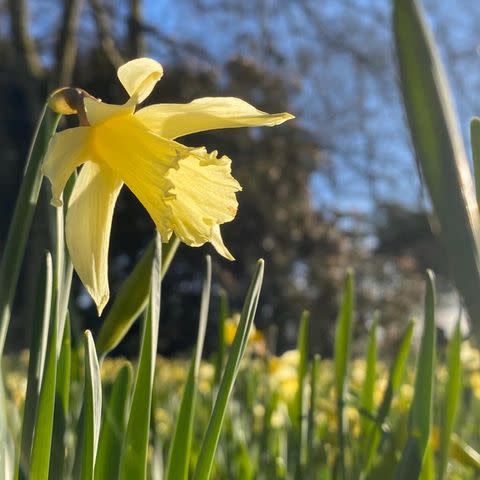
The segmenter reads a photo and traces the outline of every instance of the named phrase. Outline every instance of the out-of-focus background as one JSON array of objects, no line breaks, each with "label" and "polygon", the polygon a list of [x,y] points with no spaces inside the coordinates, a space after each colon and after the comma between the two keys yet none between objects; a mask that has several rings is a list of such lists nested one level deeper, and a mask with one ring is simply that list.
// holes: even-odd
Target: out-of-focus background
[{"label": "out-of-focus background", "polygon": [[[420,182],[405,125],[395,69],[388,2],[378,0],[118,0],[0,0],[0,253],[4,242],[34,125],[48,93],[59,86],[75,85],[108,102],[119,103],[127,98],[116,78],[116,68],[129,59],[149,55],[162,63],[166,73],[147,103],[188,102],[201,96],[238,96],[269,112],[291,111],[298,119],[276,128],[229,130],[193,135],[183,141],[190,146],[205,145],[233,158],[233,172],[243,186],[237,219],[222,229],[226,242],[237,260],[231,263],[217,256],[209,246],[197,249],[181,246],[164,283],[159,348],[164,355],[189,349],[195,336],[204,254],[214,255],[214,313],[221,288],[227,292],[231,308],[240,308],[257,257],[266,259],[266,276],[256,323],[280,351],[292,345],[303,308],[312,311],[312,349],[330,354],[340,287],[347,267],[355,268],[358,287],[357,339],[361,339],[376,309],[382,310],[382,338],[386,347],[395,340],[400,327],[419,310],[424,270],[432,267],[440,278],[440,322],[447,330],[458,315],[459,301],[448,280],[448,269],[440,246],[434,238],[435,221],[428,216],[429,202]],[[445,61],[465,135],[470,116],[480,113],[480,39],[478,32],[480,3],[467,0],[423,1]],[[110,251],[110,278],[113,297],[153,233],[153,222],[125,188],[116,207]],[[31,237],[7,345],[12,350],[28,345],[29,302],[43,250],[49,246],[49,187],[45,184]],[[85,327],[97,330],[99,323],[92,302],[76,281],[72,328],[79,332]],[[121,347],[125,354],[138,343],[135,329]]]}]

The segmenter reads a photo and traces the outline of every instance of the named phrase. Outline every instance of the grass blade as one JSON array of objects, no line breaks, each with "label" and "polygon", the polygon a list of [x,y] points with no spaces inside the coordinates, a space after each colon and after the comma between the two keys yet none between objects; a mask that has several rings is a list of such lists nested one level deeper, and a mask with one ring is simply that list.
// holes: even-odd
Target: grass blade
[{"label": "grass blade", "polygon": [[307,371],[309,331],[309,323],[310,315],[308,311],[303,311],[300,321],[300,325],[297,342],[297,348],[299,352],[299,362],[297,370],[297,375],[298,389],[294,401],[292,415],[295,433],[295,440],[294,444],[295,452],[295,478],[302,479],[302,469],[305,464],[306,458],[305,443],[306,439],[305,435],[307,426],[306,418],[304,419],[304,413],[305,407],[304,403],[305,385],[305,379]]},{"label": "grass blade", "polygon": [[194,480],[205,480],[209,479],[213,465],[215,453],[224,419],[228,402],[248,340],[248,336],[252,326],[258,303],[263,278],[264,266],[264,260],[259,260],[251,283],[245,301],[240,320],[220,384],[217,396],[204,438],[203,439],[194,475]]},{"label": "grass blade", "polygon": [[82,480],[92,480],[94,471],[101,424],[102,404],[102,390],[99,366],[94,342],[91,333],[87,330],[84,335],[85,349],[85,379],[84,402],[85,415],[84,416],[84,425],[82,471],[81,476]]},{"label": "grass blade", "polygon": [[29,470],[32,441],[38,402],[42,380],[48,340],[48,328],[49,328],[52,292],[52,259],[50,253],[47,253],[38,278],[36,300],[33,311],[31,340],[26,392],[20,446],[19,464],[17,466],[17,478],[20,470],[26,474]]},{"label": "grass blade", "polygon": [[1,478],[9,479],[12,478],[15,472],[15,448],[11,432],[9,428],[7,415],[8,417],[7,399],[3,382],[0,382],[0,474]]},{"label": "grass blade", "polygon": [[140,479],[146,478],[147,468],[147,457],[154,372],[157,348],[160,306],[161,266],[161,241],[157,234],[155,245],[155,251],[151,268],[151,278],[150,282],[151,288],[149,305],[147,309],[143,331],[139,363],[137,371],[132,403],[126,432],[122,448],[122,452],[119,477],[121,480]]},{"label": "grass blade", "polygon": [[405,370],[412,340],[414,324],[412,320],[408,325],[403,336],[394,360],[390,369],[388,383],[376,416],[376,423],[371,426],[366,436],[366,453],[361,478],[366,478],[372,466],[374,458],[380,442],[382,429],[384,423],[389,413],[394,396],[400,387]]},{"label": "grass blade", "polygon": [[[375,314],[375,316],[369,332],[369,336],[367,349],[366,366],[365,378],[362,387],[360,398],[360,405],[363,410],[371,414],[373,413],[374,403],[374,396],[376,376],[377,354],[377,341],[378,319],[378,314]],[[362,426],[363,433],[367,430],[367,426],[370,422],[364,415],[361,420]]]},{"label": "grass blade", "polygon": [[354,285],[353,274],[350,270],[347,275],[345,282],[341,307],[338,315],[335,339],[335,351],[334,355],[335,371],[335,380],[337,396],[337,415],[338,449],[339,453],[338,460],[338,466],[340,478],[345,480],[346,476],[345,463],[345,442],[346,430],[344,414],[344,395],[347,388],[348,376],[348,364],[350,356],[351,343],[353,323],[354,301]]},{"label": "grass blade", "polygon": [[60,116],[45,106],[43,110],[35,132],[28,156],[26,167],[8,233],[0,266],[0,358],[2,355],[10,318],[13,298],[16,290],[21,264],[24,254],[28,235],[31,225],[39,194],[43,176],[41,172],[41,164],[50,139],[57,127]]},{"label": "grass blade", "polygon": [[307,433],[307,446],[306,450],[307,458],[306,457],[307,478],[314,479],[315,477],[316,468],[314,462],[314,449],[315,427],[316,400],[318,393],[318,380],[320,364],[320,355],[315,355],[311,366],[310,383],[310,397],[308,414]]},{"label": "grass blade", "polygon": [[422,467],[430,435],[432,422],[433,386],[435,374],[436,327],[435,322],[435,297],[434,276],[431,271],[427,271],[427,286],[425,300],[425,319],[418,360],[414,391],[414,395],[410,409],[409,430],[409,437],[396,473],[396,478],[401,479],[409,478],[414,479],[419,477]]},{"label": "grass blade", "polygon": [[123,439],[127,423],[127,416],[130,392],[132,381],[132,366],[127,362],[120,370],[114,382],[103,420],[100,434],[95,469],[95,480],[114,480],[118,478],[118,472],[120,461],[120,456]]},{"label": "grass blade", "polygon": [[448,381],[446,387],[445,396],[441,413],[441,421],[439,456],[439,461],[438,480],[445,478],[450,448],[450,441],[457,413],[462,388],[461,367],[461,360],[460,356],[461,350],[461,338],[460,319],[459,319],[452,337],[449,343],[448,352]]},{"label": "grass blade", "polygon": [[216,386],[220,381],[224,365],[224,360],[226,347],[225,342],[225,321],[229,314],[228,300],[227,297],[226,292],[222,290],[220,293],[220,302],[218,330],[218,345],[216,354],[215,365],[215,373],[214,382]]},{"label": "grass blade", "polygon": [[59,355],[63,345],[65,323],[67,319],[68,309],[73,273],[73,265],[67,250],[65,238],[65,217],[68,204],[76,179],[76,172],[71,176],[62,194],[63,198],[63,205],[54,209],[56,218],[55,227],[56,242],[55,247],[55,272],[56,284],[58,289],[57,294],[58,329],[57,334],[58,345],[57,346],[57,355]]},{"label": "grass blade", "polygon": [[[99,356],[103,357],[120,343],[135,321],[145,309],[148,303],[150,288],[151,267],[155,251],[155,241],[152,241],[148,246],[132,272],[125,281],[120,290],[102,325],[96,341],[96,345]],[[170,242],[163,247],[162,257],[161,278],[163,278],[167,271],[179,246],[179,241],[177,237],[172,236]]]},{"label": "grass blade", "polygon": [[189,471],[194,418],[197,394],[198,376],[205,336],[208,314],[211,285],[211,259],[208,255],[206,258],[206,271],[202,291],[199,324],[197,342],[193,358],[190,367],[175,428],[172,442],[170,447],[165,478],[167,480],[187,480]]},{"label": "grass blade", "polygon": [[70,319],[68,313],[65,318],[61,348],[58,361],[57,369],[56,392],[56,397],[54,413],[54,421],[52,437],[52,453],[51,457],[49,478],[65,478],[67,475],[66,471],[65,458],[66,447],[65,442],[65,437],[69,408],[70,381],[71,373],[71,338]]},{"label": "grass blade", "polygon": [[56,309],[53,307],[51,318],[51,331],[47,349],[47,356],[38,405],[32,447],[30,475],[30,480],[48,480],[50,461],[56,390],[57,360],[56,356],[57,334]]},{"label": "grass blade", "polygon": [[478,452],[454,433],[451,437],[451,442],[452,458],[461,464],[475,469],[476,477],[480,471],[480,453]]},{"label": "grass blade", "polygon": [[475,117],[471,119],[470,126],[470,137],[472,154],[474,173],[476,191],[477,205],[480,205],[480,118]]},{"label": "grass blade", "polygon": [[480,319],[480,265],[478,255],[478,250],[480,243],[480,225],[473,181],[460,130],[457,124],[453,103],[447,81],[433,37],[426,23],[424,16],[415,0],[394,0],[393,22],[403,97],[417,160],[420,169],[440,224],[440,236],[446,250],[455,283],[464,300],[471,318]]}]

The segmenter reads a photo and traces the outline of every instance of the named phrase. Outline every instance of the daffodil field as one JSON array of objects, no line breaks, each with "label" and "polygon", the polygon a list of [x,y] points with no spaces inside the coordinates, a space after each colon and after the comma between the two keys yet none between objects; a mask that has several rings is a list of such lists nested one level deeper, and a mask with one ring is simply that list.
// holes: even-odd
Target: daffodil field
[{"label": "daffodil field", "polygon": [[[393,24],[400,82],[417,161],[435,213],[453,277],[472,322],[472,338],[463,339],[459,320],[446,346],[437,345],[435,274],[428,270],[425,277],[424,315],[404,323],[403,333],[390,355],[381,356],[381,312],[372,320],[363,353],[353,353],[356,312],[355,273],[347,270],[336,322],[332,326],[333,358],[323,358],[310,352],[312,323],[326,320],[300,312],[296,348],[277,355],[264,333],[255,328],[255,317],[268,264],[258,260],[241,312],[229,311],[227,293],[218,304],[212,301],[212,257],[205,260],[196,342],[189,358],[164,358],[157,356],[158,337],[162,335],[162,281],[174,259],[180,242],[195,248],[209,242],[222,257],[234,260],[221,235],[220,226],[234,219],[237,208],[236,192],[242,188],[231,172],[231,160],[201,147],[188,147],[175,139],[200,131],[223,128],[274,126],[294,118],[290,113],[266,113],[235,97],[212,97],[197,99],[188,104],[161,104],[138,108],[160,79],[164,70],[154,59],[135,59],[118,68],[118,77],[129,97],[123,105],[109,105],[77,87],[57,89],[47,101],[34,136],[0,264],[0,354],[2,358],[0,393],[0,479],[164,480],[251,479],[363,480],[388,479],[474,479],[480,476],[480,351],[477,347],[480,316],[480,119],[471,120],[471,143],[475,175],[471,174],[443,68],[426,21],[416,0],[394,0]],[[55,244],[45,254],[32,301],[31,342],[27,351],[6,355],[4,351],[14,299],[31,224],[44,177],[50,181]],[[108,252],[113,211],[120,189],[126,184],[154,221],[157,232],[114,298],[109,299]],[[80,339],[74,335],[69,310],[74,271],[97,307],[99,327],[94,336],[88,329]],[[131,359],[111,355],[136,321],[141,325],[138,355]],[[204,354],[206,327],[215,318],[217,346],[213,354]],[[77,115],[78,127],[62,129],[63,115]]]}]

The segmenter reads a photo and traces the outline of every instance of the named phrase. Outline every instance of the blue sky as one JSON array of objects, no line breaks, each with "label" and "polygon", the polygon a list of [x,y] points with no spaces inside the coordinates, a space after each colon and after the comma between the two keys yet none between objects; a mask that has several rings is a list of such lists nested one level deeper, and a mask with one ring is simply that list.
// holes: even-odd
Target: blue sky
[{"label": "blue sky", "polygon": [[[250,56],[260,63],[276,69],[293,85],[288,107],[297,116],[297,120],[314,134],[325,149],[334,182],[321,173],[312,177],[313,199],[318,208],[356,211],[371,215],[375,199],[398,201],[412,207],[425,204],[405,127],[395,71],[390,20],[390,1],[379,0],[247,0],[243,2],[207,0],[144,0],[143,7],[147,23],[180,43],[190,42],[208,52],[209,62],[183,51],[183,58],[199,67],[220,71],[225,61],[240,54]],[[480,65],[478,25],[480,21],[480,3],[467,0],[424,0],[424,6],[446,64],[459,113],[462,129],[467,140],[468,121],[473,114],[479,114]],[[37,34],[58,20],[58,11],[51,8],[52,0],[32,0],[31,4],[33,29]],[[173,60],[170,52],[151,36],[148,45],[149,53],[166,65]],[[81,42],[95,42],[93,22],[87,6],[81,19],[88,33],[82,36]],[[120,21],[114,25],[124,25],[127,1],[119,0],[112,3]],[[276,63],[268,49],[269,43],[285,60],[280,64]],[[374,68],[363,66],[350,54],[352,50],[368,62],[373,62]],[[372,183],[367,180],[366,173],[383,179]]]}]

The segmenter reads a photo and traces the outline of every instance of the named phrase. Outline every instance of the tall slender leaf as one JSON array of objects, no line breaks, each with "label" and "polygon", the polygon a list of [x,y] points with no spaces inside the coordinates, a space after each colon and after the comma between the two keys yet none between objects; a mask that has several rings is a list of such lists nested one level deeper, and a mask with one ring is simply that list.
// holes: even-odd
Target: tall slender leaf
[{"label": "tall slender leaf", "polygon": [[131,384],[133,375],[131,366],[128,362],[120,370],[115,380],[104,415],[99,440],[95,470],[95,480],[116,480],[118,476],[122,443],[127,423],[127,417]]},{"label": "tall slender leaf", "polygon": [[342,480],[346,479],[345,462],[345,440],[346,430],[344,412],[344,395],[347,388],[348,378],[348,364],[350,357],[351,342],[353,323],[354,301],[354,287],[353,272],[349,271],[347,275],[345,282],[341,307],[338,315],[335,338],[335,351],[334,355],[335,369],[335,380],[337,396],[337,416],[338,446],[339,450],[338,463],[339,473]]},{"label": "tall slender leaf", "polygon": [[49,478],[65,478],[67,475],[67,468],[65,455],[66,451],[65,437],[67,426],[69,407],[70,384],[71,370],[71,332],[69,315],[66,315],[63,337],[57,367],[56,394],[56,398],[54,412],[54,422],[52,436],[52,452],[51,457]]},{"label": "tall slender leaf", "polygon": [[263,260],[258,260],[257,267],[246,297],[240,320],[220,384],[217,396],[204,438],[202,442],[197,464],[193,478],[196,480],[205,480],[209,479],[213,465],[215,453],[224,419],[228,402],[248,340],[248,338],[253,322],[258,302],[263,278],[264,264]]},{"label": "tall slender leaf", "polygon": [[57,289],[57,301],[58,323],[57,342],[58,340],[57,351],[57,355],[59,355],[64,341],[64,331],[70,295],[73,272],[73,265],[67,251],[64,228],[66,211],[72,190],[76,180],[76,173],[73,173],[66,185],[62,194],[63,198],[63,205],[59,207],[55,208],[55,234],[56,238],[55,249],[55,273]]},{"label": "tall slender leaf", "polygon": [[22,260],[24,255],[28,234],[30,229],[39,194],[43,176],[41,172],[41,166],[50,138],[55,132],[60,116],[53,112],[45,105],[35,132],[29,152],[24,174],[7,237],[0,265],[0,358],[2,355],[11,314],[12,302],[16,289]]},{"label": "tall slender leaf", "polygon": [[[374,396],[376,375],[377,355],[377,337],[378,317],[378,313],[376,313],[372,324],[370,328],[367,350],[365,378],[362,387],[360,398],[360,404],[362,409],[366,412],[372,413],[374,406]],[[362,419],[362,430],[364,433],[367,429],[367,426],[369,422],[364,416]]]},{"label": "tall slender leaf", "polygon": [[14,445],[12,435],[8,425],[8,418],[7,399],[3,382],[0,382],[0,474],[0,478],[8,479],[13,478],[15,467],[15,458]]},{"label": "tall slender leaf", "polygon": [[432,35],[416,0],[394,0],[393,23],[403,97],[418,164],[429,192],[432,203],[440,224],[440,236],[446,250],[454,280],[465,301],[468,311],[476,326],[480,317],[480,265],[478,252],[480,243],[480,220],[471,172],[456,117],[447,79]]},{"label": "tall slender leaf", "polygon": [[438,480],[445,478],[450,448],[450,441],[454,426],[458,408],[462,386],[461,369],[461,338],[460,317],[448,346],[448,377],[440,420],[441,427],[440,434],[439,463]]},{"label": "tall slender leaf", "polygon": [[201,360],[208,316],[209,303],[211,286],[211,259],[209,255],[206,258],[206,271],[202,291],[199,324],[196,347],[190,367],[174,432],[173,439],[170,447],[165,476],[165,480],[187,480],[189,471],[194,418],[196,403],[198,379],[198,374]]},{"label": "tall slender leaf", "polygon": [[[30,474],[30,480],[48,480],[49,471],[53,425],[56,390],[57,362],[56,354],[57,334],[56,309],[52,308],[51,329],[47,350],[47,356],[38,405],[32,447]],[[51,304],[54,307],[54,299]]]},{"label": "tall slender leaf", "polygon": [[[103,323],[97,338],[96,345],[99,356],[104,356],[111,350],[117,346],[129,330],[135,321],[145,309],[148,303],[150,288],[151,265],[155,254],[155,240],[149,244],[132,272],[123,284],[112,305]],[[179,245],[179,239],[173,235],[170,242],[164,246],[162,253],[161,279],[167,272]]]},{"label": "tall slender leaf", "polygon": [[316,468],[314,462],[314,448],[315,426],[316,401],[318,393],[318,380],[320,365],[320,355],[315,355],[312,362],[310,377],[310,394],[307,429],[307,446],[306,450],[307,456],[306,460],[307,478],[311,479],[315,479]]},{"label": "tall slender leaf", "polygon": [[82,469],[81,480],[91,480],[93,477],[101,424],[102,404],[102,388],[98,360],[93,339],[91,333],[87,330],[84,335],[85,353],[85,378],[84,401],[85,414],[84,417],[84,431],[82,452],[83,454]]},{"label": "tall slender leaf", "polygon": [[26,395],[25,398],[20,447],[19,464],[17,467],[17,476],[20,468],[25,473],[29,471],[32,440],[39,396],[42,382],[48,339],[48,331],[50,322],[52,290],[52,259],[50,253],[47,253],[38,278],[37,285],[37,295],[33,311],[32,326]]},{"label": "tall slender leaf", "polygon": [[396,479],[403,479],[408,478],[414,479],[419,477],[422,468],[431,430],[432,420],[433,390],[435,372],[434,368],[435,364],[436,327],[435,322],[435,297],[434,276],[431,271],[427,271],[427,286],[425,300],[425,312],[424,325],[419,354],[414,389],[414,395],[410,409],[409,428],[409,437],[396,473]]},{"label": "tall slender leaf", "polygon": [[472,155],[473,162],[475,183],[476,191],[477,205],[480,205],[480,118],[476,117],[471,119],[470,126],[470,136]]},{"label": "tall slender leaf", "polygon": [[302,465],[304,465],[306,460],[306,451],[305,447],[307,422],[303,415],[305,407],[304,403],[305,389],[305,379],[307,371],[309,333],[309,323],[310,315],[308,311],[303,311],[300,321],[300,325],[297,342],[297,348],[299,352],[299,362],[297,370],[297,375],[298,389],[294,400],[293,415],[295,442],[294,441],[295,456],[294,465],[296,478],[300,479],[303,475],[302,470]]},{"label": "tall slender leaf", "polygon": [[384,423],[390,411],[393,398],[400,387],[404,374],[412,340],[414,323],[410,321],[407,327],[395,356],[389,374],[388,383],[376,416],[376,421],[369,429],[366,436],[366,453],[362,471],[361,478],[366,478],[372,466],[374,458],[380,442],[382,429]]},{"label": "tall slender leaf", "polygon": [[123,443],[119,476],[120,480],[141,479],[146,478],[147,466],[147,457],[154,372],[157,348],[160,307],[161,261],[161,242],[158,234],[155,244],[155,251],[151,268],[151,277],[150,284],[151,288],[149,305],[148,306],[143,329],[140,356],[136,377],[131,408],[126,432]]},{"label": "tall slender leaf", "polygon": [[226,345],[225,344],[225,321],[229,314],[228,300],[226,293],[223,289],[220,293],[220,304],[218,326],[218,343],[216,355],[215,366],[215,386],[219,383],[223,369]]}]

